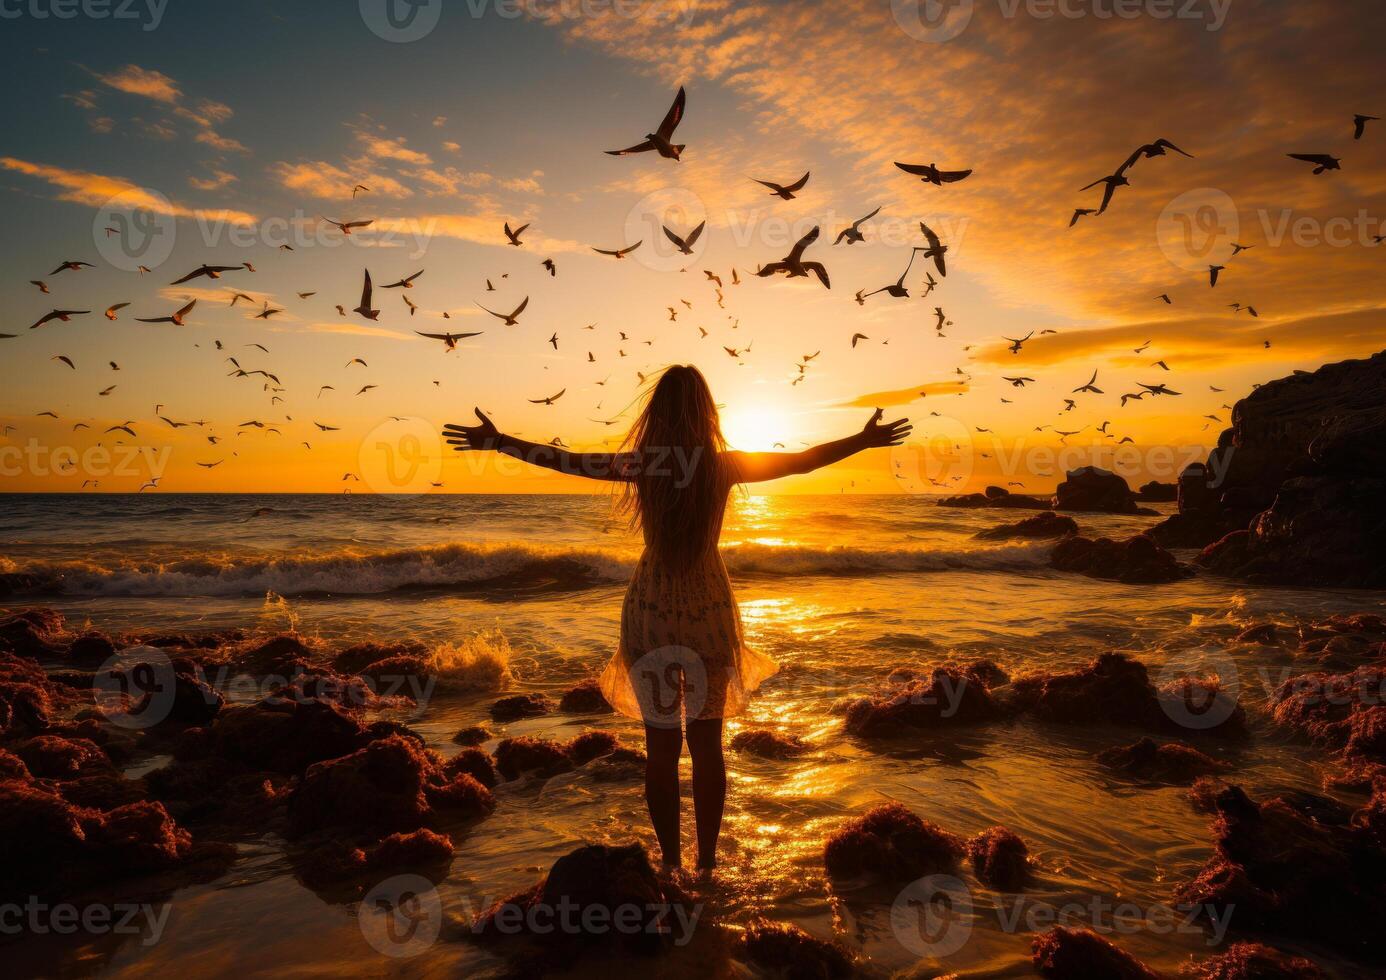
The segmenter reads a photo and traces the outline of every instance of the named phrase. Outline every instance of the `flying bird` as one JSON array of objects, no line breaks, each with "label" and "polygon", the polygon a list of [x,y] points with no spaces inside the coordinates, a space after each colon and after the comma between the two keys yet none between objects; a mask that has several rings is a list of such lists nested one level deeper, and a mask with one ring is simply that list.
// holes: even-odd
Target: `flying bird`
[{"label": "flying bird", "polygon": [[76,261],[70,260],[62,263],[50,273],[50,277],[67,270],[78,271],[82,268],[92,268],[93,264],[83,261]]},{"label": "flying bird", "polygon": [[397,288],[404,288],[406,289],[413,288],[414,281],[424,273],[422,269],[417,272],[398,281],[381,287],[386,289]]},{"label": "flying bird", "polygon": [[914,250],[923,252],[926,258],[933,258],[936,267],[940,275],[946,277],[946,269],[944,255],[948,250],[948,246],[943,245],[936,233],[921,221],[920,228],[928,243],[927,249],[916,246]]},{"label": "flying bird", "polygon": [[67,365],[71,369],[75,370],[75,365],[69,357],[65,355],[55,355],[49,359],[59,361]]},{"label": "flying bird", "polygon": [[860,340],[866,340],[870,339],[868,336],[862,333],[854,333],[851,338],[851,345],[854,350],[858,343]]},{"label": "flying bird", "polygon": [[609,250],[592,247],[593,250],[599,254],[607,255],[617,259],[621,259],[626,255],[640,247],[644,240],[641,240],[623,249]]},{"label": "flying bird", "polygon": [[[512,230],[508,222],[505,222],[503,227],[504,233],[510,244],[517,247],[522,245],[522,240],[518,237],[531,225],[527,222],[516,229]],[[488,279],[488,287],[491,285]]]},{"label": "flying bird", "polygon": [[541,264],[549,273],[551,277],[556,277],[556,265],[551,258],[545,258]]},{"label": "flying bird", "polygon": [[1139,387],[1146,389],[1146,393],[1153,396],[1164,395],[1177,396],[1182,393],[1169,389],[1166,385],[1162,384],[1152,386],[1141,383],[1137,383]]},{"label": "flying bird", "polygon": [[136,318],[138,322],[151,323],[171,323],[180,326],[184,325],[184,318],[195,306],[198,300],[194,299],[170,316],[151,318]]},{"label": "flying bird", "polygon": [[803,176],[792,184],[784,185],[773,182],[750,178],[768,188],[772,194],[786,200],[791,200],[795,198],[795,193],[805,186],[810,176],[810,172],[806,172]]},{"label": "flying bird", "polygon": [[566,388],[553,395],[544,398],[534,399],[527,400],[533,404],[553,405],[566,392]]},{"label": "flying bird", "polygon": [[833,244],[841,244],[844,240],[850,245],[864,241],[864,237],[859,228],[865,221],[869,220],[878,214],[882,207],[878,206],[873,211],[851,223],[851,225],[840,231]]},{"label": "flying bird", "polygon": [[87,314],[91,312],[90,310],[53,310],[31,325],[29,329],[34,329],[54,320],[59,320],[63,322],[68,322],[72,316]]},{"label": "flying bird", "polygon": [[1020,339],[1005,337],[1002,338],[1010,342],[1010,350],[1014,355],[1019,353],[1024,343],[1034,336],[1034,332],[1032,331],[1024,337]]},{"label": "flying bird", "polygon": [[1096,387],[1095,383],[1098,372],[1096,369],[1087,383],[1073,390],[1074,393],[1088,392],[1098,394],[1104,394],[1101,388]]},{"label": "flying bird", "polygon": [[1326,154],[1287,154],[1290,158],[1313,164],[1315,168],[1312,173],[1317,176],[1329,170],[1341,170],[1341,163],[1339,159]]},{"label": "flying bird", "polygon": [[662,226],[664,234],[675,246],[680,253],[691,256],[693,247],[703,231],[705,226],[705,221],[698,225],[685,237],[681,237],[672,231],[666,226]]},{"label": "flying bird", "polygon": [[1359,114],[1354,116],[1354,140],[1360,140],[1364,134],[1367,123],[1371,121],[1379,121],[1379,117]]},{"label": "flying bird", "polygon": [[30,280],[30,283],[38,288],[40,292],[46,294],[50,292],[50,290],[46,283],[40,280]]},{"label": "flying bird", "polygon": [[512,313],[508,314],[498,313],[478,304],[479,307],[491,315],[500,319],[508,326],[513,326],[517,325],[517,319],[521,312],[526,308],[529,301],[529,297],[525,297]]},{"label": "flying bird", "polygon": [[446,351],[450,351],[455,350],[459,340],[477,336],[484,332],[452,333],[430,333],[415,331],[420,336],[429,339],[443,341]]},{"label": "flying bird", "polygon": [[328,219],[323,216],[322,220],[338,228],[345,236],[351,236],[353,228],[361,228],[366,227],[372,224],[374,220],[369,220],[346,222],[340,222]]},{"label": "flying bird", "polygon": [[895,166],[904,172],[921,177],[923,182],[940,186],[944,184],[958,182],[968,177],[974,172],[970,169],[957,171],[942,171],[933,164],[920,165],[895,162]]},{"label": "flying bird", "polygon": [[657,129],[652,133],[648,133],[643,141],[627,148],[614,151],[603,151],[609,155],[625,155],[650,151],[654,151],[664,158],[679,160],[686,144],[675,144],[671,142],[674,132],[683,117],[686,101],[685,89],[681,85],[672,104]]},{"label": "flying bird", "polygon": [[1162,294],[1158,295],[1155,299],[1164,301],[1168,305],[1172,305],[1172,300],[1166,292]]},{"label": "flying bird", "polygon": [[1225,270],[1225,266],[1213,265],[1209,265],[1210,281],[1210,287],[1216,287],[1220,272]]},{"label": "flying bird", "polygon": [[1138,161],[1143,158],[1148,159],[1166,155],[1168,149],[1190,158],[1194,158],[1192,154],[1187,153],[1166,139],[1160,138],[1153,143],[1142,146],[1135,150],[1123,165],[1118,169],[1117,174],[1122,175]]},{"label": "flying bird", "polygon": [[373,321],[377,320],[381,310],[371,308],[372,294],[373,293],[371,277],[368,268],[364,273],[363,289],[360,303],[353,311],[365,318]]},{"label": "flying bird", "polygon": [[820,228],[816,225],[812,230],[802,237],[795,245],[787,257],[778,262],[768,264],[758,269],[755,274],[760,277],[766,277],[778,273],[783,273],[789,278],[806,277],[811,273],[816,275],[825,288],[831,288],[827,270],[822,263],[814,261],[805,262],[802,257],[805,250],[816,241],[820,233]]},{"label": "flying bird", "polygon": [[1101,184],[1105,184],[1102,202],[1096,213],[1103,214],[1109,206],[1117,187],[1122,186],[1129,186],[1130,182],[1121,172],[1113,175],[1101,178],[1080,189],[1080,191],[1086,191]]},{"label": "flying bird", "polygon": [[1073,228],[1081,217],[1092,215],[1097,213],[1097,209],[1089,208],[1078,208],[1074,210],[1069,227]]},{"label": "flying bird", "polygon": [[240,265],[230,266],[215,266],[204,264],[186,275],[172,282],[171,285],[179,285],[203,276],[213,279],[220,279],[222,273],[237,270],[244,267]]}]

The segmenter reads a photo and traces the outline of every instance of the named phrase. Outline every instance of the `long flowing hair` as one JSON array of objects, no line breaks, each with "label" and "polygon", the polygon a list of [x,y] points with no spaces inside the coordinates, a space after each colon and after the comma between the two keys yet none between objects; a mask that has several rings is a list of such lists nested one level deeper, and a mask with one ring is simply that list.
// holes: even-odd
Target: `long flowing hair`
[{"label": "long flowing hair", "polygon": [[623,484],[618,509],[630,516],[632,527],[643,530],[647,546],[660,561],[677,569],[689,567],[716,547],[727,490],[721,471],[726,444],[721,430],[718,410],[704,376],[693,365],[674,365],[663,371],[623,443],[622,451],[636,455],[635,469],[631,479]]}]

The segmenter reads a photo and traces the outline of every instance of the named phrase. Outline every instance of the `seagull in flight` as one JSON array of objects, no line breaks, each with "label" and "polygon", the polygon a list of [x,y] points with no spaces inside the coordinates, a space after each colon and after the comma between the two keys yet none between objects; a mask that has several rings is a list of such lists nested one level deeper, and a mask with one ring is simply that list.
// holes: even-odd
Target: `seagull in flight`
[{"label": "seagull in flight", "polygon": [[1341,170],[1341,160],[1326,154],[1287,154],[1290,158],[1313,164],[1315,168],[1312,172],[1316,176],[1331,170]]},{"label": "seagull in flight", "polygon": [[83,268],[90,268],[94,267],[90,262],[69,260],[62,263],[50,273],[50,277],[67,270],[78,271]]},{"label": "seagull in flight", "polygon": [[373,289],[371,277],[368,268],[364,272],[363,289],[360,304],[352,310],[365,318],[373,321],[377,320],[381,310],[373,309],[371,305]]},{"label": "seagull in flight", "polygon": [[340,222],[320,216],[325,222],[338,228],[345,236],[351,236],[353,228],[363,228],[372,224],[373,220],[356,221],[348,222]]},{"label": "seagull in flight", "polygon": [[666,226],[662,226],[664,234],[675,246],[681,254],[691,255],[693,246],[703,232],[705,225],[705,221],[697,225],[686,237],[681,237],[672,231]]},{"label": "seagull in flight", "polygon": [[1034,336],[1034,332],[1032,331],[1024,337],[1020,339],[1005,337],[1002,338],[1010,342],[1010,350],[1014,355],[1019,353],[1024,343]]},{"label": "seagull in flight", "polygon": [[655,151],[662,157],[679,161],[686,144],[672,144],[672,137],[684,114],[686,101],[685,89],[680,85],[672,104],[657,129],[652,133],[648,133],[643,141],[627,148],[613,151],[603,151],[609,155],[619,156],[651,151]]},{"label": "seagull in flight", "polygon": [[1354,140],[1361,140],[1368,122],[1373,121],[1379,121],[1379,117],[1359,114],[1354,116],[1354,125],[1355,129],[1354,136]]},{"label": "seagull in flight", "polygon": [[29,329],[34,329],[54,320],[58,320],[64,322],[68,322],[72,316],[87,314],[91,312],[90,310],[55,310],[41,317],[38,321],[31,325]]},{"label": "seagull in flight", "polygon": [[1225,270],[1225,266],[1215,265],[1209,265],[1210,281],[1210,287],[1216,287],[1220,272]]},{"label": "seagull in flight", "polygon": [[1138,161],[1143,158],[1148,159],[1166,155],[1168,149],[1190,158],[1194,158],[1192,154],[1187,153],[1166,139],[1160,138],[1153,143],[1138,147],[1116,173],[1122,175]]},{"label": "seagull in flight", "polygon": [[973,170],[948,171],[940,170],[935,164],[922,165],[901,163],[897,161],[894,165],[904,172],[921,177],[924,183],[930,183],[938,186],[963,180],[972,174]]},{"label": "seagull in flight", "polygon": [[419,336],[429,339],[438,340],[444,343],[446,351],[451,351],[456,349],[459,340],[481,335],[483,332],[451,333],[431,333],[415,331]]},{"label": "seagull in flight", "polygon": [[403,288],[408,289],[413,288],[414,281],[422,275],[424,271],[422,269],[417,272],[394,283],[388,284],[381,287],[386,289],[399,288]]},{"label": "seagull in flight", "polygon": [[194,299],[173,314],[169,316],[154,318],[136,318],[138,322],[153,323],[172,323],[179,326],[185,325],[184,318],[195,306],[198,300]]},{"label": "seagull in flight", "polygon": [[825,288],[831,288],[827,270],[822,263],[814,261],[805,262],[802,257],[805,250],[816,241],[820,233],[820,228],[816,226],[801,238],[786,257],[778,262],[768,264],[758,269],[755,274],[762,278],[778,273],[783,273],[789,278],[806,277],[811,273],[816,275]]},{"label": "seagull in flight", "polygon": [[536,404],[553,405],[566,391],[566,387],[554,395],[543,398],[527,400],[532,404]]},{"label": "seagull in flight", "polygon": [[623,249],[609,250],[592,247],[594,251],[600,254],[607,255],[619,259],[639,248],[643,241],[643,239]]},{"label": "seagull in flight", "polygon": [[926,258],[933,258],[936,267],[941,276],[946,277],[945,254],[948,250],[948,246],[943,245],[936,233],[921,221],[920,228],[928,243],[928,249],[916,246],[914,250],[923,252]]},{"label": "seagull in flight", "polygon": [[1178,396],[1182,393],[1169,389],[1166,385],[1162,384],[1152,386],[1141,383],[1137,383],[1139,387],[1146,389],[1147,393],[1153,396],[1164,395]]},{"label": "seagull in flight", "polygon": [[518,317],[525,309],[529,301],[529,297],[525,297],[511,314],[506,314],[498,313],[478,304],[479,307],[489,314],[502,320],[506,326],[515,326],[518,322]]},{"label": "seagull in flight", "polygon": [[205,264],[171,283],[171,285],[179,285],[200,277],[205,276],[211,279],[221,279],[221,273],[243,269],[242,265],[228,266],[214,266]]},{"label": "seagull in flight", "polygon": [[850,245],[864,241],[864,236],[860,230],[860,225],[877,215],[882,208],[879,206],[871,212],[863,217],[858,219],[840,232],[835,240],[833,245],[840,244],[845,240]]},{"label": "seagull in flight", "polygon": [[519,237],[531,224],[527,222],[516,229],[512,230],[508,222],[505,222],[503,229],[505,234],[510,244],[517,247],[523,245]]},{"label": "seagull in flight", "polygon": [[1097,209],[1089,208],[1078,208],[1075,209],[1069,225],[1070,228],[1074,227],[1081,217],[1092,215],[1097,213]]},{"label": "seagull in flight", "polygon": [[778,196],[784,200],[791,200],[795,198],[795,193],[803,188],[809,180],[810,172],[806,172],[803,176],[792,184],[784,185],[773,182],[751,178],[756,182],[768,188],[772,195]]},{"label": "seagull in flight", "polygon": [[1074,393],[1089,392],[1097,394],[1103,394],[1102,389],[1096,387],[1095,383],[1098,372],[1096,369],[1092,375],[1089,382],[1073,390]]},{"label": "seagull in flight", "polygon": [[1085,191],[1105,183],[1104,195],[1101,204],[1096,213],[1100,215],[1106,211],[1118,186],[1130,186],[1130,181],[1121,172],[1113,175],[1101,178],[1080,189],[1080,191]]}]

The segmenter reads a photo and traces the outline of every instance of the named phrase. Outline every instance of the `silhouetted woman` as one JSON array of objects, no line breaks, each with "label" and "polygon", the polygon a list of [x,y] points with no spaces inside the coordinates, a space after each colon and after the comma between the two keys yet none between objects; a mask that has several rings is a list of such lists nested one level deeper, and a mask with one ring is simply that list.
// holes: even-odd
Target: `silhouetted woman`
[{"label": "silhouetted woman", "polygon": [[726,789],[722,742],[723,719],[743,712],[751,692],[778,668],[773,661],[745,646],[737,605],[717,546],[729,491],[734,484],[771,480],[812,471],[869,448],[898,445],[911,431],[906,419],[882,426],[879,408],[858,434],[797,453],[748,453],[728,450],[721,432],[717,408],[703,375],[693,366],[673,366],[663,371],[618,453],[576,453],[503,435],[477,408],[478,426],[446,425],[449,442],[460,449],[494,450],[563,473],[622,483],[621,506],[642,531],[645,545],[623,602],[619,648],[599,679],[602,691],[618,712],[644,722],[647,748],[646,799],[665,865],[680,865],[678,762],[685,730],[691,758],[699,868],[714,868]]}]

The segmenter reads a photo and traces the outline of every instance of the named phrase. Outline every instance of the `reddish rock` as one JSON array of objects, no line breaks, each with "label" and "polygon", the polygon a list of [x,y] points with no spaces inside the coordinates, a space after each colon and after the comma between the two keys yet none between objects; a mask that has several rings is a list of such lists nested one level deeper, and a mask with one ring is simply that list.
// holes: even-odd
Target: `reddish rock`
[{"label": "reddish rock", "polygon": [[623,781],[643,778],[647,762],[646,754],[638,750],[622,746],[618,746],[611,752],[593,761],[585,770],[594,780],[605,782]]},{"label": "reddish rock", "polygon": [[1386,722],[1386,706],[1380,704],[1381,692],[1386,691],[1386,668],[1371,666],[1340,674],[1308,673],[1285,682],[1273,693],[1270,704],[1276,723],[1318,744],[1342,752],[1357,760],[1386,764],[1386,734],[1382,727]]},{"label": "reddish rock", "polygon": [[746,926],[740,941],[740,956],[768,976],[822,980],[845,980],[855,975],[855,956],[840,943],[818,939],[793,923],[778,923],[756,918]]},{"label": "reddish rock", "polygon": [[1021,837],[1004,827],[994,826],[967,841],[966,847],[978,879],[987,886],[1002,891],[1017,892],[1024,887],[1030,876],[1030,861],[1028,849]]},{"label": "reddish rock", "polygon": [[7,648],[19,656],[37,659],[52,659],[60,655],[64,630],[64,619],[56,610],[41,608],[30,608],[10,615],[0,616],[0,649]]},{"label": "reddish rock", "polygon": [[1034,939],[1032,945],[1032,957],[1035,970],[1042,976],[1051,980],[1159,980],[1159,976],[1131,955],[1090,930],[1056,927]]},{"label": "reddish rock", "polygon": [[966,851],[960,838],[920,818],[900,803],[889,803],[874,808],[862,816],[852,819],[826,840],[823,863],[832,877],[850,878],[868,874],[891,880],[911,880],[925,875],[953,871]]},{"label": "reddish rock", "polygon": [[585,732],[570,741],[564,751],[575,765],[584,765],[592,760],[610,753],[618,747],[620,739],[613,733],[608,731],[595,730]]},{"label": "reddish rock", "polygon": [[507,780],[518,778],[522,773],[533,772],[545,777],[569,770],[574,766],[563,745],[548,740],[526,736],[502,740],[497,746],[494,755],[497,770]]},{"label": "reddish rock", "polygon": [[106,753],[92,741],[85,739],[71,739],[50,735],[40,735],[10,744],[10,748],[20,757],[33,775],[42,778],[63,779],[85,773],[91,773],[112,770],[112,763]]},{"label": "reddish rock", "polygon": [[408,642],[381,644],[372,642],[353,645],[341,651],[333,658],[332,663],[336,670],[349,674],[356,674],[371,665],[396,657],[425,658],[429,652],[422,643]]},{"label": "reddish rock", "polygon": [[239,646],[230,652],[232,663],[245,672],[259,676],[274,675],[287,678],[311,668],[315,670],[321,653],[296,634],[281,634],[272,637],[254,640]]},{"label": "reddish rock", "polygon": [[1015,707],[1034,714],[1043,720],[1082,725],[1102,723],[1158,729],[1169,723],[1161,711],[1156,690],[1150,682],[1145,665],[1121,653],[1105,653],[1083,668],[1064,672],[1035,674],[1018,678],[1011,684]]},{"label": "reddish rock", "polygon": [[1229,786],[1212,798],[1214,855],[1196,877],[1176,891],[1176,901],[1203,911],[1211,908],[1224,916],[1235,907],[1229,923],[1234,930],[1268,930],[1290,937],[1304,937],[1367,961],[1382,962],[1386,953],[1373,937],[1386,917],[1386,881],[1380,871],[1386,864],[1386,851],[1363,824],[1362,812],[1344,820],[1341,804],[1308,794],[1288,795],[1257,803],[1236,786]]},{"label": "reddish rock", "polygon": [[352,754],[311,765],[289,801],[289,835],[296,836],[326,828],[386,834],[419,829],[434,820],[434,806],[453,811],[457,817],[485,816],[495,807],[490,792],[472,777],[459,771],[449,775],[436,756],[405,737],[394,735],[373,742]]},{"label": "reddish rock", "polygon": [[1227,768],[1225,764],[1191,747],[1177,743],[1160,744],[1147,736],[1130,745],[1108,749],[1098,754],[1097,761],[1102,765],[1136,778],[1156,782],[1187,785],[1199,778],[1222,772]]},{"label": "reddish rock", "polygon": [[478,746],[494,738],[493,733],[483,724],[462,729],[454,735],[452,741],[456,744],[467,746]]},{"label": "reddish rock", "polygon": [[766,730],[743,730],[735,735],[729,743],[732,750],[770,759],[786,759],[798,756],[811,751],[812,747],[798,736],[791,734],[783,734]]},{"label": "reddish rock", "polygon": [[90,667],[98,666],[114,657],[117,652],[117,648],[107,635],[97,631],[87,631],[76,637],[69,646],[65,655],[67,660]]},{"label": "reddish rock", "polygon": [[0,747],[0,780],[14,779],[23,781],[29,779],[31,774],[23,760],[12,752]]},{"label": "reddish rock", "polygon": [[1231,945],[1222,953],[1199,963],[1193,975],[1200,980],[1326,980],[1326,975],[1313,961],[1300,957],[1294,957],[1258,943],[1240,942]]},{"label": "reddish rock", "polygon": [[588,678],[576,685],[564,694],[559,703],[559,711],[581,714],[610,713],[614,710],[602,692],[596,678]]},{"label": "reddish rock", "polygon": [[975,536],[979,539],[995,540],[1017,538],[1041,539],[1046,538],[1058,538],[1078,534],[1079,529],[1077,523],[1070,517],[1058,515],[1051,511],[1047,511],[1011,524],[1005,524],[978,532]]},{"label": "reddish rock", "polygon": [[445,762],[444,771],[451,776],[458,773],[464,773],[470,776],[489,789],[494,787],[498,781],[498,775],[491,757],[478,748],[468,748]]},{"label": "reddish rock", "polygon": [[928,680],[912,681],[885,695],[860,698],[851,704],[846,713],[846,731],[862,737],[893,737],[920,731],[982,723],[998,717],[1000,713],[986,686],[976,672],[950,665],[934,669]]},{"label": "reddish rock", "polygon": [[1190,568],[1179,561],[1147,535],[1140,534],[1119,542],[1106,538],[1090,539],[1080,536],[1066,537],[1057,544],[1050,555],[1050,565],[1061,571],[1075,572],[1089,577],[1118,581],[1130,584],[1153,584],[1177,581],[1193,574]]},{"label": "reddish rock", "polygon": [[552,701],[540,694],[518,694],[499,699],[492,706],[490,710],[491,717],[498,722],[508,722],[548,714],[553,710]]},{"label": "reddish rock", "polygon": [[1152,480],[1141,486],[1137,492],[1137,499],[1147,502],[1175,502],[1179,498],[1180,486],[1176,483],[1163,483]]},{"label": "reddish rock", "polygon": [[334,704],[316,700],[297,701],[268,698],[253,705],[236,705],[223,709],[205,734],[205,752],[240,763],[252,769],[288,773],[300,772],[312,763],[342,756],[355,751],[369,740],[368,734],[358,721]]},{"label": "reddish rock", "polygon": [[[670,910],[676,904],[686,907],[685,918],[692,913],[690,900],[671,882],[657,875],[644,848],[639,843],[624,846],[588,845],[557,859],[544,880],[525,891],[503,900],[479,915],[473,924],[473,935],[481,941],[534,942],[539,969],[571,969],[571,957],[589,947],[622,948],[647,954],[673,942],[687,942],[689,937],[677,934],[681,922]],[[640,914],[623,929],[557,929],[558,916],[566,914],[569,922],[595,921],[612,922],[618,909],[639,910]],[[526,930],[534,923],[543,929],[535,936]]]}]

